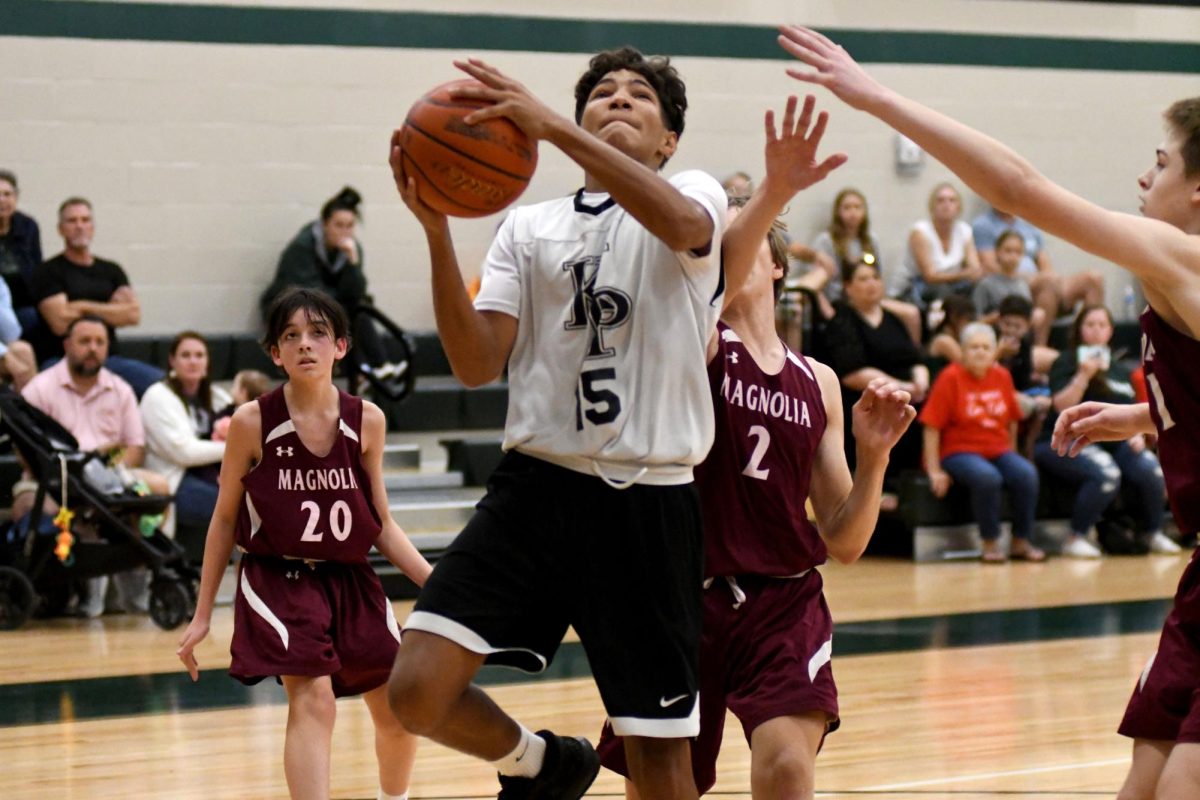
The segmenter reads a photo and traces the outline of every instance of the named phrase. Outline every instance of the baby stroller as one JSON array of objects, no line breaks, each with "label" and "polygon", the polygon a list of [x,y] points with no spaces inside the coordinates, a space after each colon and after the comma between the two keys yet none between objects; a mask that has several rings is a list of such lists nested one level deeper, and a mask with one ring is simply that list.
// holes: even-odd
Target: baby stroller
[{"label": "baby stroller", "polygon": [[[161,495],[139,495],[125,486],[120,477],[99,454],[81,451],[74,437],[58,423],[8,388],[0,388],[0,436],[8,439],[33,474],[37,487],[26,535],[0,545],[0,629],[18,629],[36,609],[51,615],[62,612],[68,603],[72,582],[146,566],[150,571],[149,616],[161,629],[173,629],[189,618],[194,609],[199,572],[187,562],[183,549],[156,528],[144,536],[136,522],[141,515],[161,514],[174,498]],[[43,521],[43,500],[63,501],[74,513],[75,541],[64,561],[55,553],[57,536],[38,533]],[[89,537],[81,535],[85,529],[94,534]]]}]

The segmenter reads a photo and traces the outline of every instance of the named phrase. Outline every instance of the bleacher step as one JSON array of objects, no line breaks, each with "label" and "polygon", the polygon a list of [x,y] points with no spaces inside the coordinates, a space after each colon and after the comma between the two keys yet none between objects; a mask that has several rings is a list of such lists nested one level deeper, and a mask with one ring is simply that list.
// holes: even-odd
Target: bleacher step
[{"label": "bleacher step", "polygon": [[419,445],[411,443],[389,443],[384,446],[383,459],[383,466],[384,470],[403,469],[419,469],[421,465],[421,451]]},{"label": "bleacher step", "polygon": [[395,493],[439,489],[461,488],[464,484],[462,473],[455,471],[448,472],[385,472],[384,478],[389,497],[394,499]]},{"label": "bleacher step", "polygon": [[389,498],[389,507],[397,522],[407,531],[414,532],[435,530],[439,531],[459,529],[469,520],[474,511],[474,507],[483,494],[482,488],[466,488],[438,489],[400,494]]}]

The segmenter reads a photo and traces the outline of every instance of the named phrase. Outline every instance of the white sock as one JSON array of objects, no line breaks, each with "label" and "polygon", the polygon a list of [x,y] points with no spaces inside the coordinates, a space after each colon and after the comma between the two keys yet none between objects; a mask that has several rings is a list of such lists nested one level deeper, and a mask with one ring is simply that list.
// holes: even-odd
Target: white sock
[{"label": "white sock", "polygon": [[408,793],[407,791],[399,795],[390,795],[381,788],[380,789],[377,796],[377,800],[408,800]]},{"label": "white sock", "polygon": [[496,767],[498,772],[502,775],[514,777],[534,777],[540,772],[544,759],[546,743],[543,738],[533,733],[518,723],[521,733],[521,738],[514,750],[502,758],[492,762]]}]

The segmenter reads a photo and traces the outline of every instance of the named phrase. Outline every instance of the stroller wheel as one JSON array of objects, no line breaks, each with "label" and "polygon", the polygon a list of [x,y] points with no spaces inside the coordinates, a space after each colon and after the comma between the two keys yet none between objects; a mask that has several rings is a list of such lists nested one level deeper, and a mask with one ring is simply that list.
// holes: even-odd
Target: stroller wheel
[{"label": "stroller wheel", "polygon": [[184,582],[179,580],[158,580],[151,583],[150,593],[149,616],[156,625],[165,630],[175,629],[190,617],[193,606],[190,593]]},{"label": "stroller wheel", "polygon": [[21,572],[10,567],[0,566],[0,630],[13,630],[22,626],[31,615],[36,601],[36,595],[32,582]]}]

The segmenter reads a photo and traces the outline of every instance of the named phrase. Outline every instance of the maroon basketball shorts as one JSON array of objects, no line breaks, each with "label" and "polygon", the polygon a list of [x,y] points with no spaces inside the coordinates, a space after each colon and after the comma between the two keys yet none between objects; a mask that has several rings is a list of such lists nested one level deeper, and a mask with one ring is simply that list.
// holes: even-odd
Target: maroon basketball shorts
[{"label": "maroon basketball shorts", "polygon": [[392,608],[372,567],[368,563],[310,562],[273,557],[244,555],[239,566],[230,675],[249,685],[271,676],[330,676],[336,697],[360,694],[385,684],[399,644],[399,630]]},{"label": "maroon basketball shorts", "polygon": [[[832,619],[822,591],[823,583],[820,573],[814,570],[797,579],[782,579],[742,576],[736,582],[746,599],[740,603],[728,581],[717,577],[705,592],[701,658],[700,735],[692,741],[692,766],[697,788],[702,795],[716,783],[716,763],[722,740],[727,708],[740,720],[748,744],[757,726],[776,718],[822,710],[828,717],[827,734],[839,726],[837,694],[830,661],[832,650]],[[599,749],[605,767],[627,776],[622,742],[606,724]]]},{"label": "maroon basketball shorts", "polygon": [[1200,563],[1194,554],[1181,579],[1171,611],[1164,625],[1157,651],[1151,658],[1139,679],[1118,730],[1119,734],[1134,738],[1171,741],[1179,743],[1200,743]]},{"label": "maroon basketball shorts", "polygon": [[487,492],[469,523],[436,565],[404,627],[439,635],[493,663],[538,673],[549,665],[569,625],[577,631],[608,715],[620,733],[661,738],[692,737],[699,729],[697,674],[702,607],[702,539],[698,498],[693,484],[660,486],[636,484],[624,489],[613,488],[600,479],[510,451],[490,477]]}]

